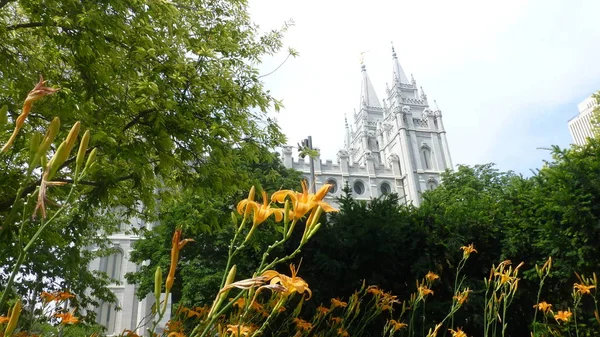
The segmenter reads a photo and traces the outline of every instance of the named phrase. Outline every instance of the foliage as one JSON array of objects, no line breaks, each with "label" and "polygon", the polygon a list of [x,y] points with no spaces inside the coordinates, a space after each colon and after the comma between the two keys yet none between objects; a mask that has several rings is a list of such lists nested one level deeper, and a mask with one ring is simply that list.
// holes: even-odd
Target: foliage
[{"label": "foliage", "polygon": [[[132,216],[153,219],[156,199],[165,202],[183,186],[194,184],[197,195],[231,194],[249,185],[248,174],[240,169],[242,163],[267,161],[262,148],[280,144],[284,138],[274,121],[266,118],[265,110],[281,106],[263,87],[255,67],[262,57],[280,50],[282,30],[259,35],[247,14],[245,2],[223,0],[170,2],[166,1],[145,2],[112,0],[101,2],[55,1],[50,5],[44,1],[0,1],[0,106],[7,105],[8,124],[0,126],[0,141],[6,141],[21,107],[20,103],[32,84],[32,79],[42,74],[62,90],[33,107],[23,131],[16,139],[12,150],[0,158],[0,218],[7,218],[20,186],[14,181],[23,181],[26,171],[23,165],[15,165],[22,157],[16,149],[27,148],[30,139],[22,135],[42,130],[54,116],[58,116],[65,126],[57,137],[61,138],[76,121],[94,131],[89,146],[98,149],[98,168],[81,182],[88,191],[79,197],[79,204],[60,218],[61,228],[52,232],[30,251],[38,257],[25,265],[22,274],[36,277],[17,284],[16,291],[23,296],[32,291],[70,289],[82,297],[82,305],[111,297],[104,287],[109,281],[82,268],[97,256],[85,247],[99,247],[98,254],[108,254],[105,235]],[[0,270],[7,271],[18,256],[10,243],[17,230],[14,225],[4,225],[0,230]],[[35,190],[37,182],[27,181],[23,191],[17,196],[16,217],[23,218],[22,207],[28,195]],[[0,283],[6,284],[8,275],[1,272]],[[60,171],[56,179],[70,179]],[[92,288],[91,298],[85,288]],[[64,261],[59,265],[48,261]]]}]

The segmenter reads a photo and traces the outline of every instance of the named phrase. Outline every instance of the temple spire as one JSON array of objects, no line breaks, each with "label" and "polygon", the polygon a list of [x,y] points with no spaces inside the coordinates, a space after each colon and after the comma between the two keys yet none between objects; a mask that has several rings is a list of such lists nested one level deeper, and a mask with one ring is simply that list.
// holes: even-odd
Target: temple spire
[{"label": "temple spire", "polygon": [[393,44],[392,45],[393,69],[394,73],[394,81],[397,81],[404,84],[410,84],[410,83],[399,62]]},{"label": "temple spire", "polygon": [[366,105],[367,106],[381,108],[381,106],[374,89],[369,78],[367,74],[365,66],[361,59],[361,71],[362,75],[361,92],[361,97],[360,106]]}]

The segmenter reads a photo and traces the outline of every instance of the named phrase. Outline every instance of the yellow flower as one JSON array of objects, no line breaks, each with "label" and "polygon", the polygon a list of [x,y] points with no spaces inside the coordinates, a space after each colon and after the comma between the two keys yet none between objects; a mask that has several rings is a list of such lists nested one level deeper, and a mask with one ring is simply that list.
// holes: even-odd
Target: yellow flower
[{"label": "yellow flower", "polygon": [[399,330],[408,326],[406,323],[399,322],[395,320],[391,319],[393,320],[389,320],[388,322],[392,327],[393,331],[395,332]]},{"label": "yellow flower", "polygon": [[226,332],[231,333],[233,337],[243,336],[247,336],[252,334],[256,328],[257,327],[252,326],[238,325],[233,325],[229,324],[228,326],[227,324],[227,328]]},{"label": "yellow flower", "polygon": [[58,313],[54,316],[61,319],[61,324],[64,325],[71,324],[75,324],[79,322],[79,319],[74,316],[72,312],[69,312],[65,313]]},{"label": "yellow flower", "polygon": [[459,249],[463,250],[463,258],[467,258],[469,257],[471,253],[477,253],[477,251],[474,247],[473,243],[469,244],[471,245],[465,246],[463,246]]},{"label": "yellow flower", "polygon": [[179,252],[188,242],[192,242],[195,240],[191,239],[179,240],[181,239],[182,229],[178,229],[174,232],[172,240],[171,258],[170,269],[166,281],[165,285],[167,294],[173,286],[175,275],[176,267],[178,262],[179,256]]},{"label": "yellow flower", "polygon": [[344,329],[341,326],[339,329],[338,327],[337,333],[339,336],[344,337],[349,337],[349,333]]},{"label": "yellow flower", "polygon": [[430,271],[426,274],[425,279],[426,277],[427,281],[432,282],[439,278],[440,277],[436,274]]},{"label": "yellow flower", "polygon": [[249,210],[253,211],[253,228],[264,222],[269,217],[274,214],[277,222],[281,221],[283,218],[284,210],[276,208],[271,208],[267,194],[264,190],[262,193],[263,200],[263,204],[261,205],[249,199],[245,199],[240,202],[237,207],[238,214],[246,214]]},{"label": "yellow flower", "polygon": [[434,293],[434,292],[426,286],[423,285],[418,288],[419,294],[422,296],[420,297],[424,297],[431,294],[432,296]]},{"label": "yellow flower", "polygon": [[572,312],[568,311],[558,311],[558,312],[554,317],[557,322],[560,320],[561,320],[564,322],[568,322],[572,314]]},{"label": "yellow flower", "polygon": [[306,181],[302,180],[302,186],[303,192],[299,193],[291,190],[283,190],[273,193],[271,199],[276,202],[281,203],[285,202],[286,197],[289,197],[292,203],[293,213],[293,219],[296,220],[303,218],[307,213],[319,206],[326,212],[338,211],[322,200],[325,197],[332,185],[330,184],[326,184],[318,190],[316,194],[312,194],[308,193],[308,187]]},{"label": "yellow flower", "polygon": [[590,290],[595,288],[595,286],[593,285],[587,285],[575,283],[574,285],[574,289],[579,293],[582,295],[587,294],[591,294],[590,291]]},{"label": "yellow flower", "polygon": [[183,333],[174,331],[175,332],[170,332],[167,337],[186,337]]},{"label": "yellow flower", "polygon": [[334,324],[339,324],[341,323],[343,319],[340,317],[330,317],[330,319],[333,323],[334,321]]},{"label": "yellow flower", "polygon": [[510,276],[508,272],[503,273],[497,272],[493,275],[498,276],[500,276],[500,285],[502,285],[512,280],[514,278]]},{"label": "yellow flower", "polygon": [[296,325],[297,329],[304,331],[308,331],[308,330],[312,329],[312,324],[302,319],[298,318],[294,318],[293,321]]},{"label": "yellow flower", "polygon": [[546,313],[550,312],[552,307],[552,304],[550,304],[545,301],[543,301],[533,306],[533,307],[538,309],[538,310],[543,312]]},{"label": "yellow flower", "polygon": [[273,270],[267,270],[261,275],[266,281],[270,280],[270,284],[274,285],[278,284],[282,286],[287,290],[283,291],[284,296],[288,296],[295,292],[302,294],[307,291],[309,295],[308,299],[312,298],[312,292],[309,288],[307,283],[301,278],[296,276],[298,271],[293,264],[290,264],[291,273],[291,277],[277,272]]},{"label": "yellow flower", "polygon": [[329,309],[323,306],[319,306],[316,310],[317,310],[317,314],[320,315],[325,315],[329,313]]},{"label": "yellow flower", "polygon": [[347,303],[342,301],[338,298],[333,298],[332,297],[331,302],[333,308],[337,307],[341,307],[343,308],[347,307]]},{"label": "yellow flower", "polygon": [[462,328],[457,328],[457,330],[449,329],[452,335],[452,337],[467,337],[466,333],[465,332],[460,329]]},{"label": "yellow flower", "polygon": [[378,288],[378,286],[372,285],[367,288],[367,292],[372,294],[376,296],[380,296],[384,295],[384,291]]},{"label": "yellow flower", "polygon": [[456,293],[458,294],[452,297],[461,305],[468,300],[469,293],[472,291],[468,288],[466,288],[463,292],[459,293]]}]

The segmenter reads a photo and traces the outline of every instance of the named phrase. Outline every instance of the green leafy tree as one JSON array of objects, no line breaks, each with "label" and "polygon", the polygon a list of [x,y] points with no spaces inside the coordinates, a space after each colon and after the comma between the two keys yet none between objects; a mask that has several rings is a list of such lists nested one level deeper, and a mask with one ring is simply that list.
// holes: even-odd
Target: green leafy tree
[{"label": "green leafy tree", "polygon": [[[276,124],[264,114],[270,108],[278,109],[280,105],[263,87],[256,66],[262,56],[274,53],[281,48],[281,30],[260,35],[248,15],[246,1],[212,0],[208,1],[148,2],[111,0],[100,2],[55,1],[50,5],[43,1],[9,1],[0,1],[0,104],[8,107],[9,123],[0,130],[0,142],[7,140],[23,99],[41,74],[61,91],[34,106],[25,126],[26,132],[43,128],[53,116],[59,116],[66,130],[78,119],[84,128],[93,130],[89,149],[97,148],[99,153],[96,173],[80,183],[88,187],[78,206],[61,219],[62,225],[42,241],[22,271],[22,275],[35,275],[34,284],[20,283],[16,290],[24,296],[31,289],[70,289],[80,294],[84,307],[89,299],[84,291],[87,286],[95,290],[91,294],[106,298],[110,293],[99,291],[108,279],[91,274],[84,268],[95,255],[83,247],[103,246],[103,235],[118,227],[118,223],[132,216],[152,217],[156,209],[155,200],[167,201],[183,186],[194,183],[200,196],[206,191],[228,195],[249,185],[240,169],[242,163],[268,160],[262,149],[280,144],[284,138]],[[17,152],[0,155],[0,218],[5,220],[19,186],[13,183],[23,177],[25,168],[11,164]],[[7,270],[15,257],[8,240],[4,239],[0,241],[0,270]],[[32,180],[18,200],[17,209],[21,209],[27,194],[34,191],[37,182]],[[15,226],[4,225],[0,234],[5,239],[15,234]],[[26,147],[28,140],[21,136],[16,139],[16,147]],[[122,214],[106,217],[106,210],[117,210]],[[6,275],[0,271],[0,283],[4,283]],[[56,179],[65,179],[64,173],[59,172]]]}]

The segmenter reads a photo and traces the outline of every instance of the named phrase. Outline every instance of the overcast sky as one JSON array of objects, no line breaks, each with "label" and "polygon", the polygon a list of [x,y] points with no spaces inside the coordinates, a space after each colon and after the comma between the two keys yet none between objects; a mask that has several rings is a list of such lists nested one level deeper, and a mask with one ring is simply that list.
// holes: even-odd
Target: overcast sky
[{"label": "overcast sky", "polygon": [[[285,35],[284,44],[300,52],[299,57],[290,60],[278,71],[264,78],[267,88],[278,98],[282,99],[285,107],[276,117],[291,145],[312,134],[314,146],[321,149],[322,158],[335,160],[337,151],[343,147],[345,113],[352,124],[352,111],[359,108],[360,86],[360,53],[365,51],[365,66],[380,100],[385,96],[385,83],[391,83],[392,75],[391,41],[393,42],[401,64],[408,76],[413,73],[417,84],[423,86],[431,105],[435,99],[443,113],[453,163],[471,165],[493,162],[502,170],[511,170],[528,175],[550,157],[547,148],[554,144],[565,148],[572,142],[567,125],[568,120],[577,114],[577,104],[600,88],[600,25],[597,17],[600,12],[600,1],[516,0],[490,1],[361,1],[307,0],[299,1],[277,0],[250,0],[251,17],[264,30],[279,28],[289,18],[296,23]],[[260,67],[263,74],[273,70],[285,57],[285,52],[265,60]]]}]

